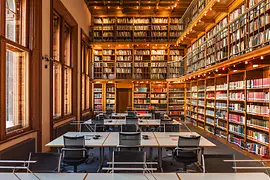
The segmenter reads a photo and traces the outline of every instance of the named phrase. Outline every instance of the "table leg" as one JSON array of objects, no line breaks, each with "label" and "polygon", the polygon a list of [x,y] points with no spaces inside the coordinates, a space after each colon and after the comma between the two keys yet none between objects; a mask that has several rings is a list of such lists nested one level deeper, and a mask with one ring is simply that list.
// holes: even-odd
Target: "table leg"
[{"label": "table leg", "polygon": [[204,149],[205,148],[201,147],[200,155],[199,156],[199,161],[201,166],[203,164],[202,159],[203,161],[202,156],[204,153]]},{"label": "table leg", "polygon": [[104,161],[104,148],[102,147],[100,147],[100,161],[99,170],[98,168],[97,172],[100,172],[102,169]]},{"label": "table leg", "polygon": [[162,147],[159,147],[158,150],[158,154],[159,164],[161,172],[163,172],[162,163]]},{"label": "table leg", "polygon": [[150,147],[149,152],[149,159],[151,163],[153,160],[153,149],[154,148]]}]

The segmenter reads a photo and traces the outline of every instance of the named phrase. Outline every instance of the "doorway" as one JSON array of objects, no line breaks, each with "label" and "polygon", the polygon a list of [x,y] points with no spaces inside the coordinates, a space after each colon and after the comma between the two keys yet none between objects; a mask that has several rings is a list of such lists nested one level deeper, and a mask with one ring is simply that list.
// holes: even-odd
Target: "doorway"
[{"label": "doorway", "polygon": [[132,107],[132,89],[130,88],[117,88],[117,92],[116,97],[117,97],[116,102],[116,112],[121,113],[126,112],[126,111],[128,107]]}]

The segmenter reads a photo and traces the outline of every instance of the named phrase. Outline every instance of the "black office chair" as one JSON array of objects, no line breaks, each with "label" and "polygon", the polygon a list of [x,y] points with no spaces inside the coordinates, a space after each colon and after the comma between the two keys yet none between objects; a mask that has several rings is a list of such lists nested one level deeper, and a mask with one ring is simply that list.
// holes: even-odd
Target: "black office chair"
[{"label": "black office chair", "polygon": [[114,151],[113,154],[112,159],[112,163],[107,163],[112,165],[111,166],[110,170],[111,169],[113,173],[115,172],[119,173],[120,171],[121,173],[133,171],[131,172],[140,172],[140,173],[144,172],[148,169],[146,163],[146,153],[142,151]]},{"label": "black office chair", "polygon": [[60,172],[61,156],[63,155],[60,153],[32,153],[32,151],[29,155],[29,161],[36,161],[36,163],[30,163],[28,164],[28,168],[34,173],[51,173]]},{"label": "black office chair", "polygon": [[203,168],[203,172],[212,173],[234,173],[237,171],[232,168],[235,167],[235,162],[224,162],[224,160],[235,160],[235,156],[232,154],[204,154],[203,156],[202,154]]},{"label": "black office chair", "polygon": [[136,124],[124,124],[122,125],[121,126],[121,132],[137,132],[138,130],[138,125]]},{"label": "black office chair", "polygon": [[74,172],[77,172],[77,167],[82,164],[86,163],[88,159],[88,152],[86,148],[85,147],[85,140],[84,136],[74,137],[72,137],[64,136],[64,148],[62,148],[63,159],[63,163],[74,167]]},{"label": "black office chair", "polygon": [[119,142],[118,149],[123,150],[140,150],[141,140],[141,133],[139,132],[120,132],[119,135]]},{"label": "black office chair", "polygon": [[178,141],[178,145],[175,149],[174,154],[173,152],[173,157],[176,161],[181,163],[185,165],[184,166],[183,170],[186,171],[188,165],[198,162],[198,156],[201,149],[199,148],[200,136],[191,136],[187,137],[183,136],[179,136]]},{"label": "black office chair", "polygon": [[162,122],[161,120],[161,125],[159,129],[160,132],[180,132],[180,125],[178,124],[173,124],[170,122]]}]

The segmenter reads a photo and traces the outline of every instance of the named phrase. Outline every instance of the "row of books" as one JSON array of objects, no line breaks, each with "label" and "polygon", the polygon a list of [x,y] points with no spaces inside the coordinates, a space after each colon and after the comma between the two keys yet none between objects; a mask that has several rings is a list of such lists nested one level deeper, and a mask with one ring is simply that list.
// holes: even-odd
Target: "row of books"
[{"label": "row of books", "polygon": [[230,103],[229,106],[229,110],[234,111],[240,112],[244,112],[245,110],[244,104],[232,103]]},{"label": "row of books", "polygon": [[229,95],[229,99],[232,100],[245,100],[245,93],[243,92],[230,92]]},{"label": "row of books", "polygon": [[132,61],[132,56],[117,56],[116,59],[118,61]]},{"label": "row of books", "polygon": [[270,78],[261,78],[259,79],[255,79],[247,80],[247,88],[261,88],[270,87]]},{"label": "row of books", "polygon": [[[151,56],[151,60],[154,61],[165,61],[166,60],[166,56],[162,55],[153,55],[155,56]],[[167,67],[167,62],[166,65]]]},{"label": "row of books", "polygon": [[229,134],[228,139],[229,142],[234,144],[242,148],[244,148],[244,140],[241,138],[234,136],[236,135]]},{"label": "row of books", "polygon": [[248,100],[253,101],[253,100],[256,101],[256,100],[259,101],[264,101],[268,102],[270,97],[269,96],[269,92],[254,92],[251,91],[247,92],[247,94]]},{"label": "row of books", "polygon": [[134,104],[150,104],[150,100],[148,99],[134,99]]},{"label": "row of books", "polygon": [[248,104],[247,107],[247,113],[262,115],[269,116],[269,106],[258,105],[252,104]]},{"label": "row of books", "polygon": [[126,68],[124,67],[131,68],[132,67],[132,63],[128,63],[123,62],[119,63],[116,63],[116,67],[121,67]]},{"label": "row of books", "polygon": [[229,131],[235,133],[239,134],[240,135],[244,136],[244,127],[240,125],[230,124],[229,125]]},{"label": "row of books", "polygon": [[269,121],[259,119],[251,118],[253,119],[248,119],[247,121],[247,125],[250,125],[252,127],[260,127],[268,130],[269,128]]},{"label": "row of books", "polygon": [[216,99],[227,99],[227,93],[225,92],[216,92]]},{"label": "row of books", "polygon": [[229,114],[229,122],[233,122],[236,123],[243,125],[245,125],[245,116],[236,114]]},{"label": "row of books", "polygon": [[268,147],[258,144],[254,143],[247,142],[249,143],[246,143],[246,149],[251,152],[255,153],[259,155],[264,156],[268,154]]},{"label": "row of books", "polygon": [[156,100],[152,99],[151,100],[151,104],[166,104],[167,102],[167,100],[158,100],[154,99]]},{"label": "row of books", "polygon": [[251,130],[247,130],[247,135],[261,142],[266,143],[268,144],[269,142],[269,136],[267,134],[256,131]]},{"label": "row of books", "polygon": [[236,81],[234,82],[229,82],[229,88],[230,90],[237,89],[241,89],[245,88],[245,82],[243,81]]}]

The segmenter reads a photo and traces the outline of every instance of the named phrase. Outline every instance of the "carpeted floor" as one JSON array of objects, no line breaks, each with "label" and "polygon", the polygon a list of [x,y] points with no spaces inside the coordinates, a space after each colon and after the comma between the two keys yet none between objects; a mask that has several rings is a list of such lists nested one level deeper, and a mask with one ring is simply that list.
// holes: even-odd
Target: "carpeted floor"
[{"label": "carpeted floor", "polygon": [[[205,148],[204,154],[234,154],[236,159],[242,160],[246,160],[251,159],[250,157],[234,149],[228,145],[212,137],[200,130],[194,127],[190,127],[191,130],[196,132],[207,139],[217,145],[216,146],[215,148]],[[170,154],[170,151],[163,150],[163,171],[166,172],[172,172],[181,171],[183,167],[183,165],[179,163],[175,162],[171,165],[171,157],[168,157],[168,154]],[[92,161],[87,164],[80,165],[78,168],[79,170],[83,170],[87,172],[92,173],[97,172],[97,171],[99,167],[99,160],[95,158]],[[261,164],[257,163],[238,163],[235,165],[240,166],[261,166]],[[109,150],[105,148],[105,159],[104,166],[107,166],[106,162],[109,158]],[[88,151],[94,154],[95,157],[99,157],[99,149],[93,149]],[[193,170],[198,172],[196,166],[192,165],[187,167],[189,168],[187,169]],[[155,148],[153,151],[153,157],[157,159],[157,151]],[[66,167],[62,170],[67,171],[69,171],[73,169],[70,167]],[[240,172],[254,172],[254,170],[243,170],[241,171],[237,171]],[[187,129],[182,127],[181,131],[187,131]],[[143,149],[148,153],[149,149]],[[258,172],[265,172],[265,170],[262,170]],[[223,167],[217,167],[222,170]]]}]

